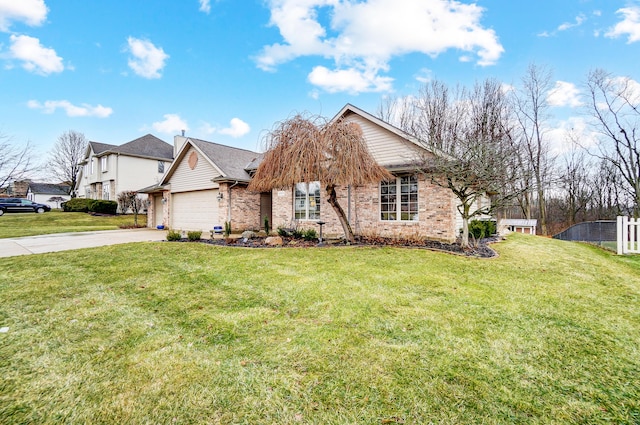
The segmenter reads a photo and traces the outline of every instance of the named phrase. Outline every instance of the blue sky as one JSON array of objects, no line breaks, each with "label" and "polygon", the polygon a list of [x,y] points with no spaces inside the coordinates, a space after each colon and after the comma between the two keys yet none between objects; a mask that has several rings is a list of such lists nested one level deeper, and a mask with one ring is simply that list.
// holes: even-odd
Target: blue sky
[{"label": "blue sky", "polygon": [[558,127],[574,126],[579,118],[579,92],[588,72],[596,67],[640,82],[640,1],[605,0],[480,0],[476,1],[426,0],[124,0],[98,1],[72,0],[0,0],[0,132],[23,144],[30,140],[44,160],[59,134],[71,129],[84,133],[89,140],[119,145],[150,132],[168,142],[184,128],[188,136],[259,151],[262,137],[274,124],[300,111],[332,117],[347,102],[373,113],[385,96],[414,95],[426,80],[436,78],[448,83],[468,85],[491,76],[516,86],[531,62],[550,67],[557,85],[552,104]]}]

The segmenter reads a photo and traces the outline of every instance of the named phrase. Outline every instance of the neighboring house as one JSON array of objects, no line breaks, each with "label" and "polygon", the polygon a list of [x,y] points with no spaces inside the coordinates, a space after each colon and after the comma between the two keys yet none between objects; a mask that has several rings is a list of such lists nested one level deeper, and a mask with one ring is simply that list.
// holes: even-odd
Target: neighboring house
[{"label": "neighboring house", "polygon": [[[250,193],[245,189],[262,158],[262,154],[195,139],[175,136],[176,159],[160,184],[146,190],[150,198],[148,221],[149,228],[159,225],[178,230],[209,230],[228,221],[234,230],[261,229],[264,215],[269,217],[273,230],[280,226],[290,227],[294,221],[302,228],[318,228],[317,221],[326,222],[323,231],[329,235],[340,235],[344,232],[333,209],[326,201],[325,189],[317,182],[304,183],[266,193]],[[392,181],[365,186],[337,188],[338,200],[356,234],[387,237],[426,238],[451,242],[456,240],[462,226],[462,220],[457,210],[458,201],[451,191],[431,182],[431,177],[419,171],[419,166],[431,154],[420,141],[395,127],[351,105],[346,105],[333,120],[342,118],[360,125],[370,153],[377,162],[397,177]]]},{"label": "neighboring house", "polygon": [[28,185],[32,182],[28,179],[24,179],[26,180],[12,181],[5,189],[4,194],[10,197],[25,198],[27,193]]},{"label": "neighboring house", "polygon": [[[53,208],[59,208],[61,202],[71,199],[70,193],[71,187],[67,184],[34,183],[30,183],[27,189],[26,198],[34,202],[48,205]],[[58,198],[54,202],[49,200],[53,198]]]},{"label": "neighboring house", "polygon": [[498,223],[498,234],[504,235],[513,232],[536,235],[537,219],[500,219]]},{"label": "neighboring house", "polygon": [[117,200],[117,196],[121,191],[137,190],[142,187],[154,185],[159,182],[173,160],[173,146],[150,134],[144,136],[119,146],[96,142],[89,142],[84,159],[81,163],[82,167],[78,176],[75,191],[76,195],[81,198],[85,198],[109,200]]}]

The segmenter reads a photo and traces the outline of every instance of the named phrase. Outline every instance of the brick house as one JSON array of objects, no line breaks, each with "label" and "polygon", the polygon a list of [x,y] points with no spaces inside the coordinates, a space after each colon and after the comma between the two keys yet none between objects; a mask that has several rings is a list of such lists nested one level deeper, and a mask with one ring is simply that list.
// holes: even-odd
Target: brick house
[{"label": "brick house", "polygon": [[[160,185],[145,189],[150,198],[148,226],[155,227],[161,224],[172,229],[209,231],[216,225],[229,221],[234,230],[260,229],[265,214],[275,230],[279,225],[288,227],[295,221],[300,228],[318,228],[317,222],[321,220],[326,223],[323,230],[328,235],[342,235],[342,228],[333,209],[326,200],[325,190],[319,182],[299,183],[293,187],[277,189],[269,193],[250,193],[245,189],[263,157],[258,153],[177,135],[174,142],[175,160]],[[388,169],[396,178],[392,181],[364,186],[337,187],[338,200],[356,234],[411,238],[415,237],[452,242],[456,240],[463,223],[457,209],[457,199],[452,192],[431,182],[431,178],[420,172],[417,165],[430,155],[421,142],[409,134],[354,106],[348,104],[335,116],[358,124],[361,128],[370,153],[378,163]]]},{"label": "brick house", "polygon": [[259,153],[183,136],[175,136],[174,141],[175,159],[159,184],[138,191],[149,195],[147,222],[148,227],[163,226],[178,230],[200,230],[204,232],[211,231],[214,226],[222,226],[226,220],[232,224],[234,230],[260,229],[262,215],[270,216],[271,200],[270,194],[249,193],[246,189],[251,177],[247,169],[248,165],[262,157]]}]

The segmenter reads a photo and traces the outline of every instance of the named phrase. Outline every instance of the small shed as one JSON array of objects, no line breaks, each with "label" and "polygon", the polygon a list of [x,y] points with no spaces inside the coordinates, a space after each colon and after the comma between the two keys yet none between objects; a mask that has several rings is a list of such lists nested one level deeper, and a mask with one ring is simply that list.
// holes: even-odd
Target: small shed
[{"label": "small shed", "polygon": [[[28,187],[26,195],[28,199],[34,202],[48,205],[53,208],[59,208],[61,202],[67,201],[72,198],[69,193],[71,189],[69,185],[65,184],[37,183],[30,182]],[[50,201],[50,199],[55,199],[57,200]]]},{"label": "small shed", "polygon": [[498,223],[498,234],[503,235],[514,232],[526,234],[536,235],[537,219],[500,219]]}]

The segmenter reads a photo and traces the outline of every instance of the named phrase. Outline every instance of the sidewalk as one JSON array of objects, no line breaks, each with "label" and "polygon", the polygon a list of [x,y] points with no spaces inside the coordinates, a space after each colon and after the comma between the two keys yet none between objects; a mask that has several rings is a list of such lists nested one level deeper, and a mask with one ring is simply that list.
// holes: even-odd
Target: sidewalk
[{"label": "sidewalk", "polygon": [[165,240],[166,232],[153,229],[143,228],[145,229],[128,229],[101,231],[53,234],[16,238],[0,239],[0,257],[9,257],[23,255],[36,254],[94,247],[134,242],[159,241]]}]

